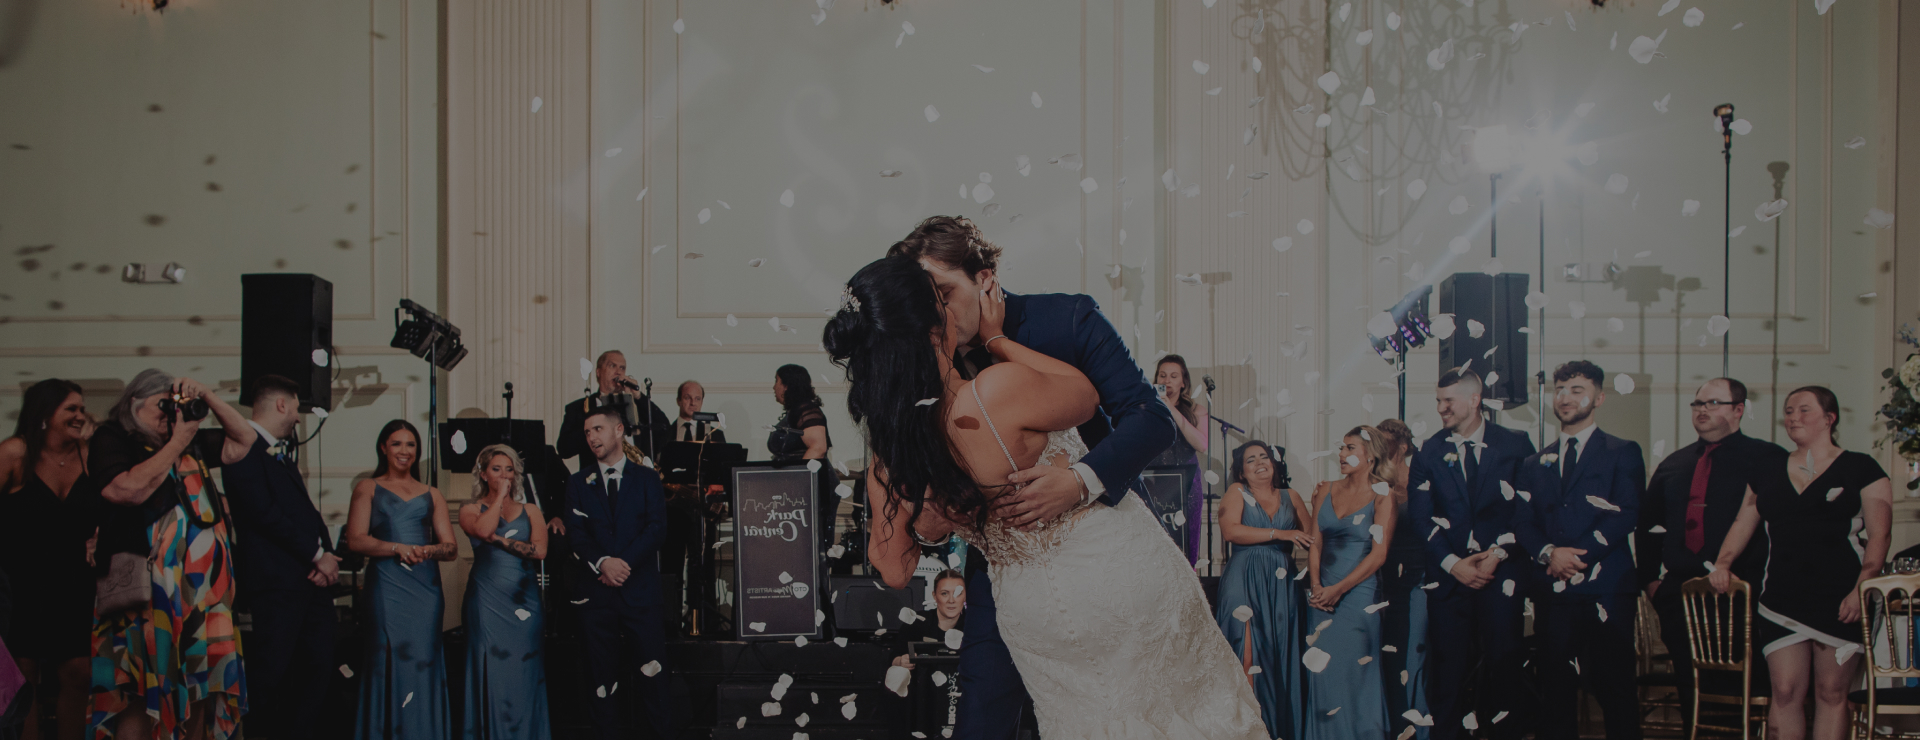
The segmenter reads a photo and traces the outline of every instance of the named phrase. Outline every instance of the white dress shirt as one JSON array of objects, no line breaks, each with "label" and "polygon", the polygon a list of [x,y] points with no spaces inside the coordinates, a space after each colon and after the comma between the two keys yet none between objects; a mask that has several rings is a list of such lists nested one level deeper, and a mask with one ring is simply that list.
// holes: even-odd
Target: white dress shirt
[{"label": "white dress shirt", "polygon": [[[1465,456],[1472,455],[1476,466],[1480,461],[1486,431],[1488,424],[1483,419],[1472,434],[1459,438],[1455,443],[1456,451],[1460,458],[1459,464],[1464,475],[1465,465]],[[1460,556],[1449,554],[1442,562],[1442,569],[1450,574],[1453,566],[1461,560]]]}]

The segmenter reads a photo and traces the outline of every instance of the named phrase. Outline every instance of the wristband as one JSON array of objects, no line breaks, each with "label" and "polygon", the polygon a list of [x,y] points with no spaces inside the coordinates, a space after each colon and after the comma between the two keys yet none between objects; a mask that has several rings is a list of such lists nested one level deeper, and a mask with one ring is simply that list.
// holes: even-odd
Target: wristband
[{"label": "wristband", "polygon": [[1079,507],[1085,507],[1091,505],[1097,498],[1077,468],[1069,468],[1082,488],[1082,492],[1079,498]]}]

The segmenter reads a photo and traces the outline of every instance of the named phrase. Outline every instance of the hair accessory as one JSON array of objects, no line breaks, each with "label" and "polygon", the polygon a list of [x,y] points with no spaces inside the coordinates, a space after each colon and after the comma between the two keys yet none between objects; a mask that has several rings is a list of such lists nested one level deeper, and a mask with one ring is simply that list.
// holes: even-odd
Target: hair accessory
[{"label": "hair accessory", "polygon": [[857,312],[861,309],[861,302],[853,294],[852,287],[850,285],[844,286],[840,299],[840,312],[846,312],[848,311]]}]

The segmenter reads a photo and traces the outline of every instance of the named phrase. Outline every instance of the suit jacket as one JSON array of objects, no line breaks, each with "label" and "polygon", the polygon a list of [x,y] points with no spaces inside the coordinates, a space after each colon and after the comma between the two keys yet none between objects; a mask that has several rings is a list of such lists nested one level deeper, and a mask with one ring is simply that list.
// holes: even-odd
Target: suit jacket
[{"label": "suit jacket", "polygon": [[[1458,450],[1450,440],[1454,432],[1444,428],[1424,442],[1410,463],[1408,521],[1402,525],[1428,531],[1425,541],[1427,574],[1438,583],[1433,597],[1446,598],[1462,585],[1448,573],[1445,563],[1452,557],[1464,558],[1476,552],[1498,546],[1503,536],[1512,534],[1514,501],[1505,495],[1501,482],[1514,483],[1521,461],[1536,451],[1528,434],[1487,422],[1474,481],[1465,480],[1462,462],[1444,459]],[[1525,557],[1520,548],[1508,543],[1509,557]]]},{"label": "suit jacket", "polygon": [[[1639,444],[1595,429],[1580,453],[1570,482],[1563,487],[1560,461],[1545,462],[1545,455],[1561,455],[1562,441],[1558,440],[1524,461],[1516,488],[1531,495],[1516,497],[1514,528],[1528,562],[1532,562],[1542,588],[1538,597],[1547,599],[1633,592],[1637,586],[1629,540],[1638,522],[1641,496],[1647,483],[1644,461]],[[1550,587],[1552,582],[1536,559],[1547,544],[1586,550],[1581,560],[1588,564],[1583,582],[1556,594]],[[1618,512],[1594,503],[1596,499],[1618,508]]]},{"label": "suit jacket", "polygon": [[[666,535],[667,517],[663,487],[657,472],[626,460],[623,464],[619,489],[611,498],[606,492],[596,462],[587,459],[582,470],[573,474],[568,483],[569,509],[564,512],[569,542],[583,572],[580,579],[588,607],[621,604],[632,607],[657,606],[661,599],[658,556]],[[619,557],[631,567],[631,574],[619,589],[599,582],[597,564],[604,557]]]},{"label": "suit jacket", "polygon": [[317,589],[306,577],[313,570],[315,554],[322,549],[332,552],[332,544],[324,520],[309,497],[302,474],[292,462],[279,460],[270,455],[268,442],[262,435],[242,460],[222,467],[223,487],[230,504],[235,527],[234,564],[238,588],[242,594],[266,591]]},{"label": "suit jacket", "polygon": [[[563,409],[563,417],[560,428],[556,436],[556,448],[561,459],[567,460],[580,456],[579,467],[586,468],[591,460],[584,434],[584,423],[587,415],[601,404],[600,395],[595,393],[569,403]],[[638,413],[650,415],[650,424],[653,429],[653,441],[657,448],[672,440],[672,426],[670,421],[657,405],[649,401],[642,403],[636,396],[636,405],[644,405],[647,409]],[[648,429],[644,426],[627,429],[629,441],[642,449],[649,458],[658,458],[658,449],[648,449]]]},{"label": "suit jacket", "polygon": [[[1703,564],[1714,560],[1741,507],[1749,482],[1758,472],[1783,468],[1786,451],[1776,444],[1736,432],[1723,439],[1713,455],[1713,463],[1705,495],[1705,510],[1702,518],[1704,541],[1699,553],[1686,548],[1686,518],[1695,468],[1707,443],[1699,440],[1676,451],[1658,464],[1641,502],[1640,520],[1636,535],[1637,584],[1642,588],[1664,577],[1675,591],[1680,582],[1708,574]],[[1734,574],[1759,588],[1770,544],[1764,527],[1756,529],[1745,551],[1733,563]]]},{"label": "suit jacket", "polygon": [[1101,406],[1092,419],[1078,428],[1090,451],[1081,461],[1095,472],[1106,492],[1100,498],[1107,505],[1118,505],[1129,490],[1145,490],[1138,476],[1172,442],[1177,432],[1170,413],[1146,381],[1121,338],[1090,296],[1069,294],[1008,295],[1003,331],[1018,343],[1074,366],[1087,376],[1098,392]]}]

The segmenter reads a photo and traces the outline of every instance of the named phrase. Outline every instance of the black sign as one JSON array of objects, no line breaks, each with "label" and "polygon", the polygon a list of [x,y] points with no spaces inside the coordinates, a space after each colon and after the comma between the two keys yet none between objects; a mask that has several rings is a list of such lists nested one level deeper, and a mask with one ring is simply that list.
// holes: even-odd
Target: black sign
[{"label": "black sign", "polygon": [[1189,463],[1178,465],[1150,466],[1141,474],[1146,487],[1142,494],[1143,499],[1177,546],[1185,552],[1188,529],[1197,523],[1188,521],[1188,508],[1190,504],[1192,488],[1197,474],[1197,465]]},{"label": "black sign", "polygon": [[821,599],[819,538],[816,532],[817,475],[803,465],[758,464],[733,468],[735,626],[740,640],[786,640],[798,636],[817,638],[822,634],[814,616]]}]

